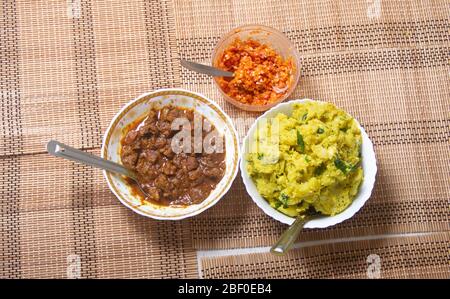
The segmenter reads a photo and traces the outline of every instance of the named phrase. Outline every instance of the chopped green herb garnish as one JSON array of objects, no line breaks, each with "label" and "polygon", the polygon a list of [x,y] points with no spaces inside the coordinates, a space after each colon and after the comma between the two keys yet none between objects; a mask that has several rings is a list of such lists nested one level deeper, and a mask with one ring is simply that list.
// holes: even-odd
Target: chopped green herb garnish
[{"label": "chopped green herb garnish", "polygon": [[310,161],[310,160],[308,156],[305,156],[305,160],[308,164]]},{"label": "chopped green herb garnish", "polygon": [[337,157],[334,161],[334,165],[345,174],[347,174],[347,167],[346,163],[338,158]]},{"label": "chopped green herb garnish", "polygon": [[300,148],[300,152],[303,153],[304,153],[305,149],[305,144],[303,138],[303,137],[300,132],[301,131],[297,130],[297,143]]},{"label": "chopped green herb garnish", "polygon": [[275,209],[277,209],[283,204],[279,201],[277,201],[274,203]]},{"label": "chopped green herb garnish", "polygon": [[326,169],[326,165],[322,163],[319,167],[315,168],[314,173],[315,176],[318,176],[322,174]]},{"label": "chopped green herb garnish", "polygon": [[318,134],[320,134],[324,133],[324,129],[319,127],[317,131]]},{"label": "chopped green herb garnish", "polygon": [[308,113],[306,112],[302,117],[302,121],[305,121],[307,119]]},{"label": "chopped green herb garnish", "polygon": [[283,204],[283,208],[286,208],[284,209],[288,208],[288,204],[289,196],[283,193],[282,192],[279,198],[279,201]]},{"label": "chopped green herb garnish", "polygon": [[258,157],[257,155],[258,160],[261,160],[263,158],[264,154],[262,153],[258,153]]},{"label": "chopped green herb garnish", "polygon": [[345,132],[343,133],[347,132],[348,128],[340,128],[340,131]]}]

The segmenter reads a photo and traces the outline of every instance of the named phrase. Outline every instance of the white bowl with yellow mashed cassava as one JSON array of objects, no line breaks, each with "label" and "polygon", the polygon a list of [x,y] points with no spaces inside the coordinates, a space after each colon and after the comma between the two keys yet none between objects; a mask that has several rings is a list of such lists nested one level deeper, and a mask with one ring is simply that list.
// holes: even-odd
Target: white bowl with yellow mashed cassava
[{"label": "white bowl with yellow mashed cassava", "polygon": [[365,131],[354,118],[331,103],[303,99],[291,101],[279,104],[260,116],[249,130],[242,145],[241,174],[248,193],[256,204],[268,215],[285,224],[292,224],[298,215],[305,214],[313,210],[323,215],[305,223],[305,228],[324,228],[341,222],[353,216],[364,204],[370,196],[374,185],[377,168],[373,146]]}]

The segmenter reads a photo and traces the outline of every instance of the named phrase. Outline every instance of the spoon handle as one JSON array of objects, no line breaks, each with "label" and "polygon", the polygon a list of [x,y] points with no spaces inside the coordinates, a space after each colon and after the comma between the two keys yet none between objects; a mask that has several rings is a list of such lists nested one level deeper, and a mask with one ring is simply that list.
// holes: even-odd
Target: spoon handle
[{"label": "spoon handle", "polygon": [[133,179],[136,179],[136,176],[134,172],[129,170],[123,166],[119,164],[102,158],[85,152],[66,145],[54,140],[52,140],[47,143],[47,149],[48,153],[54,156],[63,158],[105,170],[127,176]]},{"label": "spoon handle", "polygon": [[309,220],[309,216],[303,217],[297,217],[294,223],[286,230],[284,232],[275,244],[271,247],[270,252],[276,255],[284,255],[292,246],[296,240],[305,223]]},{"label": "spoon handle", "polygon": [[224,71],[210,66],[197,63],[194,62],[181,59],[181,65],[186,68],[199,73],[205,74],[216,77],[233,77],[233,72]]}]

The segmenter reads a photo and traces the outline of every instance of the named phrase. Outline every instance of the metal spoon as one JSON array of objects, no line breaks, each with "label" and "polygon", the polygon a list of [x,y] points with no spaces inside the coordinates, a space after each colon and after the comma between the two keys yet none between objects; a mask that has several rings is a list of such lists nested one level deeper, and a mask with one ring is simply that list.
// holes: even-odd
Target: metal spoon
[{"label": "metal spoon", "polygon": [[181,65],[186,68],[193,71],[200,73],[205,74],[216,77],[233,77],[235,73],[226,71],[210,66],[197,63],[194,62],[181,59]]},{"label": "metal spoon", "polygon": [[144,191],[139,182],[137,174],[133,171],[126,168],[122,165],[82,151],[66,145],[54,140],[52,140],[47,143],[47,149],[48,153],[54,156],[77,162],[112,172],[128,177],[134,181],[145,196],[148,197],[148,194]]},{"label": "metal spoon", "polygon": [[294,243],[297,239],[300,232],[306,223],[311,220],[318,217],[320,214],[311,209],[306,211],[306,215],[302,214],[298,216],[293,224],[286,230],[283,233],[275,244],[271,247],[270,252],[273,254],[281,256],[288,252],[291,248]]}]

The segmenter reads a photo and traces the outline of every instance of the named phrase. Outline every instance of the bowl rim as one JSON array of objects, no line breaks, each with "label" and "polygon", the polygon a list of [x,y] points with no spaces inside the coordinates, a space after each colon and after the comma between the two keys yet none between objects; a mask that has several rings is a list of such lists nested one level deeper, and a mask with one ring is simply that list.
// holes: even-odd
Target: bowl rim
[{"label": "bowl rim", "polygon": [[211,55],[211,65],[214,66],[214,60],[219,53],[218,52],[219,47],[229,38],[239,32],[246,30],[263,30],[277,35],[286,40],[292,52],[296,69],[296,74],[290,91],[288,92],[276,102],[264,105],[254,105],[242,103],[232,98],[223,91],[218,82],[216,77],[212,78],[215,86],[226,101],[238,108],[246,111],[255,112],[262,112],[267,110],[286,100],[295,90],[300,79],[300,68],[301,56],[295,44],[281,31],[270,26],[258,24],[245,24],[232,29],[223,35],[215,45]]},{"label": "bowl rim", "polygon": [[106,157],[107,147],[107,142],[109,142],[111,137],[113,128],[128,111],[130,109],[137,105],[142,101],[149,97],[149,99],[162,95],[178,94],[190,97],[192,97],[197,100],[200,98],[204,100],[206,104],[212,106],[216,112],[224,118],[227,126],[230,130],[231,135],[233,138],[234,147],[236,148],[235,154],[235,162],[229,179],[224,187],[214,200],[211,201],[206,205],[190,213],[171,216],[164,216],[147,213],[130,203],[121,196],[119,192],[112,183],[109,172],[103,170],[103,175],[110,190],[122,204],[136,213],[143,216],[159,220],[179,220],[195,216],[215,205],[229,190],[237,175],[239,168],[240,157],[239,136],[234,124],[230,117],[224,112],[222,108],[209,98],[199,93],[180,88],[163,88],[141,94],[125,104],[114,116],[104,133],[102,141],[101,154],[102,159]]},{"label": "bowl rim", "polygon": [[[343,109],[335,105],[339,109],[343,110],[355,120],[360,129],[363,142],[363,151],[367,149],[369,156],[364,157],[368,163],[368,174],[364,168],[364,178],[357,195],[350,205],[342,212],[333,216],[325,216],[306,222],[304,228],[323,228],[335,225],[344,221],[354,216],[364,205],[371,196],[375,182],[377,170],[377,162],[372,142],[364,129],[360,124],[359,121]],[[254,132],[256,126],[260,119],[267,117],[267,114],[272,113],[283,106],[290,106],[299,103],[311,102],[326,103],[331,102],[320,101],[307,98],[302,98],[280,103],[273,107],[257,118],[248,131],[242,142],[241,149],[240,173],[247,192],[257,206],[267,215],[285,224],[291,225],[296,219],[286,215],[271,207],[267,201],[256,191],[255,194],[249,190],[253,189],[257,189],[248,173],[246,168],[245,149],[250,137]],[[361,190],[365,185],[368,192],[361,194]],[[355,200],[360,197],[361,195],[361,199]],[[344,211],[351,211],[346,213]]]}]

